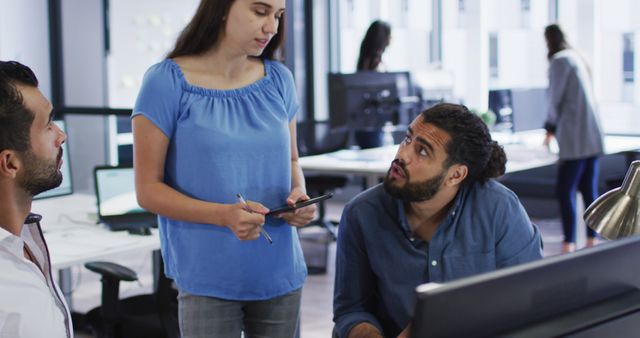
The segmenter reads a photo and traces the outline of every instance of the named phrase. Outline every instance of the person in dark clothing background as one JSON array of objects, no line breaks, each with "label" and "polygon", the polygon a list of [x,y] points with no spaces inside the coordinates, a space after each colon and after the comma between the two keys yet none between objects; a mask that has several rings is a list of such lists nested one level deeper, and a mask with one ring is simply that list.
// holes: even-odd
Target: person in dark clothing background
[{"label": "person in dark clothing background", "polygon": [[369,27],[361,44],[357,65],[357,71],[384,71],[384,65],[382,62],[382,56],[389,44],[391,39],[391,28],[389,24],[380,20],[375,20]]}]

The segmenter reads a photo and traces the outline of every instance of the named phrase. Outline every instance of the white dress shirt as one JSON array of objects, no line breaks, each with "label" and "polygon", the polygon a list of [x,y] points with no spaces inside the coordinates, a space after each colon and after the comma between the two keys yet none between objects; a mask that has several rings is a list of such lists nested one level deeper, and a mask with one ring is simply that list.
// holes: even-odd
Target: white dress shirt
[{"label": "white dress shirt", "polygon": [[[49,337],[72,338],[73,334],[69,311],[61,291],[55,284],[53,279],[49,253],[38,222],[25,224],[19,237],[12,234],[0,227],[0,338],[10,337],[14,338]],[[25,242],[30,250],[38,266],[24,256],[24,246]]]}]

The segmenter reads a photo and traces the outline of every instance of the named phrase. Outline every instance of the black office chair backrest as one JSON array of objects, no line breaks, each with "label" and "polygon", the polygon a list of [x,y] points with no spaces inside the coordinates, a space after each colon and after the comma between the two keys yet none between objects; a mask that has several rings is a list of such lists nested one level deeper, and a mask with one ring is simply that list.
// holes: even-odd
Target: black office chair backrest
[{"label": "black office chair backrest", "polygon": [[298,149],[300,156],[305,156],[331,152],[347,148],[348,138],[348,130],[345,128],[330,128],[327,122],[321,122],[305,121],[297,123],[297,137]]},{"label": "black office chair backrest", "polygon": [[119,299],[119,281],[134,281],[138,279],[135,272],[123,266],[109,262],[91,262],[84,264],[88,269],[102,275],[102,306],[93,309],[85,316],[88,324],[96,336],[100,338],[125,338],[134,337],[157,338],[179,338],[179,329],[177,315],[177,291],[172,286],[172,281],[165,276],[161,258],[157,290],[152,294],[134,296],[124,299]]}]

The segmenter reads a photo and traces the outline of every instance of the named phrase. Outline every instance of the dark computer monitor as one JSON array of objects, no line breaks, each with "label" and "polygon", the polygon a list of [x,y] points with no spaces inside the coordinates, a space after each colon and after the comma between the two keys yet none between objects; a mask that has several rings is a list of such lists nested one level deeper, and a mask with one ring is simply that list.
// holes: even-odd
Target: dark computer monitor
[{"label": "dark computer monitor", "polygon": [[414,316],[412,323],[412,338],[445,337],[554,337],[561,336],[584,337],[618,337],[637,336],[640,331],[640,268],[637,261],[640,256],[640,236],[606,243],[593,248],[467,278],[451,282],[429,290],[426,284],[418,287]]},{"label": "dark computer monitor", "polygon": [[488,107],[496,116],[495,125],[505,129],[512,129],[512,113],[513,109],[512,100],[512,93],[511,89],[494,89],[489,91]]},{"label": "dark computer monitor", "polygon": [[[62,160],[63,162],[60,170],[62,171],[63,179],[61,185],[56,188],[43,192],[35,196],[34,199],[40,199],[61,196],[68,195],[73,193],[72,179],[70,161],[69,150],[68,144],[69,140],[62,144],[63,155]],[[66,125],[64,120],[55,120],[54,123],[56,123],[66,134]]]},{"label": "dark computer monitor", "polygon": [[379,129],[388,121],[395,125],[401,124],[406,125],[411,122],[412,116],[407,116],[411,108],[403,102],[413,94],[410,76],[409,72],[382,72],[366,71],[349,74],[334,73],[329,75],[328,83],[329,89],[329,123],[331,128]]}]

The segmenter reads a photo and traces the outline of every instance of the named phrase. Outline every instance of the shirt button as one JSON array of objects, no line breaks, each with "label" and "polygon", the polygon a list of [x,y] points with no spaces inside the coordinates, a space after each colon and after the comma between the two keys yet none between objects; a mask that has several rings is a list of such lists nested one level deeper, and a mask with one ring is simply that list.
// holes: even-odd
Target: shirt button
[{"label": "shirt button", "polygon": [[456,211],[453,211],[452,214],[454,217],[456,213]]},{"label": "shirt button", "polygon": [[415,238],[414,237],[410,237],[410,241],[413,241],[411,242],[415,241]]},{"label": "shirt button", "polygon": [[436,265],[437,267],[437,262],[438,261],[434,260],[431,262],[431,265],[435,267]]}]

